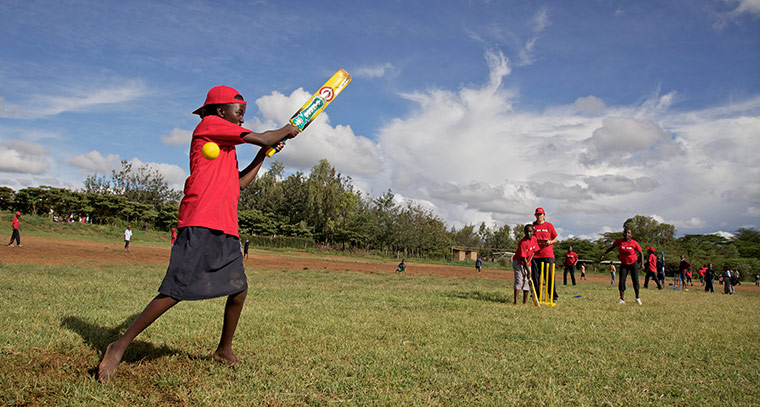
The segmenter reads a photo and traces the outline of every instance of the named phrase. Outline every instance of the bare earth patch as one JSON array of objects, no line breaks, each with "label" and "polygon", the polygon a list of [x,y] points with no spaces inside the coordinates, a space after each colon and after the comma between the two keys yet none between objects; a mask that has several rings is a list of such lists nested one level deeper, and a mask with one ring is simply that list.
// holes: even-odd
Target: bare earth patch
[{"label": "bare earth patch", "polygon": [[[123,242],[108,243],[75,239],[70,240],[31,236],[23,236],[23,247],[3,247],[0,258],[7,264],[61,265],[66,264],[93,267],[103,267],[117,263],[168,265],[170,254],[170,247],[143,246],[132,242],[129,253],[123,251]],[[339,272],[382,273],[393,274],[398,261],[378,262],[365,259],[340,256],[333,256],[300,252],[273,252],[253,249],[244,263],[246,270],[266,269],[304,271],[309,270],[323,270]],[[434,275],[451,278],[482,278],[514,280],[512,271],[482,269],[482,273],[478,274],[473,266],[469,267],[437,265],[411,262],[407,261],[407,275]],[[609,283],[609,276],[605,273],[587,273],[588,282]],[[760,291],[760,288],[746,282],[737,289],[751,291]],[[562,278],[562,269],[558,266],[556,272],[556,277],[560,285]],[[586,282],[578,280],[581,272],[577,271],[575,276],[580,285]],[[697,282],[692,289],[700,289],[697,277]],[[720,288],[716,280],[716,292]]]}]

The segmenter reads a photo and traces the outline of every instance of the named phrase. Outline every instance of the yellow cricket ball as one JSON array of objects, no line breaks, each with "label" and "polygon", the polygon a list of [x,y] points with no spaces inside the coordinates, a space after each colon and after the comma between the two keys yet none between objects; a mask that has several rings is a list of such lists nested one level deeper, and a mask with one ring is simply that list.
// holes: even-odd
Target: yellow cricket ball
[{"label": "yellow cricket ball", "polygon": [[203,157],[209,160],[215,159],[219,156],[220,150],[219,146],[214,142],[208,142],[203,145],[202,149],[202,153]]}]

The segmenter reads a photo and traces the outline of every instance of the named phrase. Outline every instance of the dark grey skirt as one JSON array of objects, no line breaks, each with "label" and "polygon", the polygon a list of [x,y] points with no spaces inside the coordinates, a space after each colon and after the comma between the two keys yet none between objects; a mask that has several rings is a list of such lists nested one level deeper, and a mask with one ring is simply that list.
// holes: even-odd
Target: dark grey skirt
[{"label": "dark grey skirt", "polygon": [[158,291],[162,294],[178,300],[199,300],[231,295],[239,293],[247,289],[247,282],[238,238],[219,231],[201,227],[179,227],[177,238],[171,250],[170,263],[163,281]]}]

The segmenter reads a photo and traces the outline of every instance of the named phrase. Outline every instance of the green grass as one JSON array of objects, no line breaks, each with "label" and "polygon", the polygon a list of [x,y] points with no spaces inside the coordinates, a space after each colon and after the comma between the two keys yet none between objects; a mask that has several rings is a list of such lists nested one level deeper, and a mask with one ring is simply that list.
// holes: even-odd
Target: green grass
[{"label": "green grass", "polygon": [[165,268],[141,266],[95,269],[1,265],[0,276],[0,405],[238,406],[243,405],[493,405],[631,406],[754,405],[760,397],[760,360],[758,323],[753,318],[760,303],[760,295],[744,292],[733,296],[651,289],[642,292],[644,306],[616,304],[617,290],[605,284],[585,284],[574,287],[560,286],[560,304],[555,308],[512,305],[511,281],[311,271],[261,270],[249,274],[249,294],[235,341],[237,355],[245,362],[233,370],[209,358],[220,334],[224,299],[180,303],[139,336],[128,351],[112,384],[103,385],[94,380],[94,370],[106,345],[120,334],[155,294]]},{"label": "green grass", "polygon": [[[42,216],[22,215],[21,220],[21,238],[23,243],[24,237],[29,236],[74,239],[107,242],[122,242],[126,225],[108,225],[84,224],[77,222],[70,223],[62,221],[53,222],[51,217],[46,215]],[[133,235],[132,241],[138,244],[151,246],[166,245],[170,238],[170,232],[150,229],[143,231],[139,224],[132,225]],[[1,212],[0,217],[0,224],[10,225],[13,217],[12,213]],[[10,226],[8,226],[8,240],[10,237]]]}]

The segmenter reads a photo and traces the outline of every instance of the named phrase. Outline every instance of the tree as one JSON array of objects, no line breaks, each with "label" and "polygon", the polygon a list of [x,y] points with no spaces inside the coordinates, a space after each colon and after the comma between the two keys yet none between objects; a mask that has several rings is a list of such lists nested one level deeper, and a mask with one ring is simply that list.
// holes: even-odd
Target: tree
[{"label": "tree", "polygon": [[88,176],[84,183],[84,193],[96,193],[104,195],[114,195],[123,196],[128,200],[153,206],[156,212],[160,212],[163,205],[170,204],[178,204],[182,193],[171,189],[163,176],[155,169],[147,165],[134,168],[132,163],[122,160],[121,169],[112,171],[111,179],[95,174]]},{"label": "tree", "polygon": [[8,210],[13,208],[14,203],[15,191],[8,187],[4,186],[0,188],[0,210]]},{"label": "tree", "polygon": [[736,233],[736,235],[733,240],[733,243],[736,247],[740,256],[742,257],[760,259],[760,232],[754,229],[740,228]]}]

